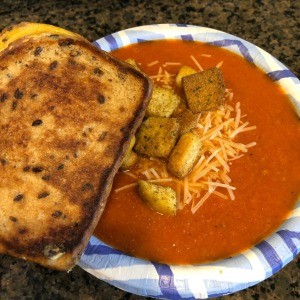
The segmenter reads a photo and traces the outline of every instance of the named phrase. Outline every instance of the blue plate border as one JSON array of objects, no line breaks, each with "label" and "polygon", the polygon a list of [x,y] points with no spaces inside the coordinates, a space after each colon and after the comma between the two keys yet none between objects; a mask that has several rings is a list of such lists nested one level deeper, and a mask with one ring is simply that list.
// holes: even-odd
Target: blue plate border
[{"label": "blue plate border", "polygon": [[[300,251],[300,197],[296,206],[284,223],[275,233],[250,249],[227,259],[205,264],[182,266],[161,264],[140,259],[130,256],[118,251],[92,236],[78,264],[85,270],[98,278],[126,291],[139,295],[163,299],[203,299],[230,294],[259,283],[277,272],[297,256]],[[300,118],[300,81],[290,70],[275,58],[260,48],[242,39],[224,32],[209,28],[182,24],[157,24],[132,28],[120,31],[94,41],[95,46],[108,52],[130,44],[153,40],[170,39],[193,40],[212,44],[216,46],[225,48],[242,56],[247,60],[261,68],[271,79],[281,86],[288,96]]]}]

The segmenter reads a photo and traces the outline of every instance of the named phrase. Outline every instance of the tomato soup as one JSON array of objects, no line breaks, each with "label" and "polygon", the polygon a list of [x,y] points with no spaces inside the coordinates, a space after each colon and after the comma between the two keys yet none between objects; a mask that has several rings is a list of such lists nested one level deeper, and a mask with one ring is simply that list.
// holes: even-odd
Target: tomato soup
[{"label": "tomato soup", "polygon": [[[170,41],[146,42],[125,47],[116,51],[112,54],[123,60],[132,58],[141,64],[141,68],[148,76],[157,74],[159,65],[169,62],[178,62],[191,67],[196,67],[191,57],[195,57],[205,70],[223,62],[221,67],[226,87],[232,90],[234,96],[232,101],[241,103],[242,112],[249,123],[256,126],[255,130],[244,133],[237,137],[239,141],[246,144],[255,141],[257,146],[251,148],[244,156],[232,162],[229,175],[235,188],[235,200],[223,199],[213,195],[193,214],[189,206],[177,211],[175,216],[160,215],[140,200],[135,187],[117,193],[113,190],[136,181],[120,172],[116,176],[106,208],[94,233],[103,241],[128,254],[154,261],[175,264],[192,264],[225,258],[254,245],[273,232],[283,221],[294,206],[299,195],[300,181],[300,129],[299,118],[283,91],[274,83],[262,71],[239,56],[224,49],[196,42]],[[180,66],[169,64],[169,74],[178,72]],[[160,64],[150,64],[156,61]]]}]

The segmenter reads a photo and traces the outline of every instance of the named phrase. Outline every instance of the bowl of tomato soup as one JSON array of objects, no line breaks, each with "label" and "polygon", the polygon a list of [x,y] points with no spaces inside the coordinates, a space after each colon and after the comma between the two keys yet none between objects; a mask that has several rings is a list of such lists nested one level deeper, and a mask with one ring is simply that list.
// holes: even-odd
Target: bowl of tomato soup
[{"label": "bowl of tomato soup", "polygon": [[[98,278],[126,291],[143,296],[168,299],[203,299],[230,294],[256,284],[277,272],[294,258],[300,252],[300,120],[300,82],[292,72],[276,59],[258,47],[238,37],[213,29],[189,25],[163,24],[138,27],[120,31],[97,40],[93,44],[123,60],[133,59],[139,68],[151,78],[156,85],[171,88],[180,95],[181,91],[176,86],[175,79],[182,65],[201,72],[214,67],[222,71],[226,92],[226,104],[218,111],[201,113],[195,130],[202,134],[201,141],[208,148],[188,179],[178,180],[163,171],[159,162],[149,159],[143,162],[144,169],[139,165],[129,172],[119,171],[115,178],[110,197],[100,221],[79,263],[81,267]],[[176,215],[166,215],[158,213],[142,201],[137,193],[136,180],[145,178],[152,182],[173,187],[179,200]]]}]

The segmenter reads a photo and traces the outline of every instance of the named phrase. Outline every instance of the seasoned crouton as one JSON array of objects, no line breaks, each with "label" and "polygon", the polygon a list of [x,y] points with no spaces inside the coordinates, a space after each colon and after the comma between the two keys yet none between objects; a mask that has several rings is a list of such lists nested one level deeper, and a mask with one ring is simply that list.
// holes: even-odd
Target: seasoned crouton
[{"label": "seasoned crouton", "polygon": [[167,166],[168,171],[175,176],[179,178],[183,178],[187,176],[192,170],[199,158],[201,147],[201,141],[199,136],[191,132],[190,132],[181,136],[177,144],[173,150],[170,156]]},{"label": "seasoned crouton", "polygon": [[121,166],[121,170],[127,170],[131,169],[134,165],[136,165],[139,160],[139,157],[134,151],[130,150],[126,155]]},{"label": "seasoned crouton", "polygon": [[170,117],[180,103],[180,98],[173,90],[155,85],[153,91],[152,96],[150,100],[150,102],[146,111],[146,116],[165,117]]},{"label": "seasoned crouton", "polygon": [[137,154],[132,151],[132,149],[135,144],[136,139],[135,136],[133,136],[130,141],[130,144],[127,150],[121,166],[121,169],[124,170],[130,169],[132,167],[136,164],[139,158]]},{"label": "seasoned crouton", "polygon": [[198,120],[199,118],[199,114],[194,114],[188,109],[187,109],[183,111],[179,118],[180,123],[180,127],[179,134],[181,135],[188,132],[192,129],[197,127]]},{"label": "seasoned crouton", "polygon": [[173,118],[150,117],[145,121],[143,122],[137,133],[136,138],[136,143],[134,148],[137,153],[151,157],[166,158],[169,156],[177,140],[179,132],[179,123],[177,119]]},{"label": "seasoned crouton", "polygon": [[176,193],[171,187],[167,187],[161,186],[148,182],[139,179],[138,184],[138,192],[143,201],[147,203],[151,208],[158,212],[162,214],[169,215],[176,215],[176,208],[177,204]]},{"label": "seasoned crouton", "polygon": [[190,67],[184,65],[184,66],[181,67],[175,79],[176,86],[177,85],[180,89],[182,86],[182,78],[189,75],[197,73],[198,72],[194,69]]},{"label": "seasoned crouton", "polygon": [[223,103],[225,94],[225,87],[221,71],[219,68],[214,67],[210,69],[187,76],[182,78],[183,87],[184,91],[190,110],[194,113],[198,113],[202,111],[213,110],[215,109]]},{"label": "seasoned crouton", "polygon": [[130,153],[132,149],[135,144],[136,140],[136,138],[137,137],[133,136],[130,141],[130,143],[126,153],[125,158],[129,153],[129,151]]},{"label": "seasoned crouton", "polygon": [[141,70],[139,66],[135,60],[131,58],[129,58],[124,61],[126,62],[134,67],[136,70],[141,71]]}]

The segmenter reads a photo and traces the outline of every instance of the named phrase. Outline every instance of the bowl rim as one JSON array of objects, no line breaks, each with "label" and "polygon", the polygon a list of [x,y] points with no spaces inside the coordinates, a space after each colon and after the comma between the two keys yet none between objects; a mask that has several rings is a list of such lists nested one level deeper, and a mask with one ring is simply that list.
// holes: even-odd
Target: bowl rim
[{"label": "bowl rim", "polygon": [[[272,234],[251,248],[228,258],[209,263],[182,266],[156,263],[133,257],[123,253],[105,244],[96,237],[92,236],[78,264],[83,269],[100,279],[109,283],[114,286],[137,295],[167,299],[203,299],[230,294],[245,289],[262,281],[274,274],[295,258],[300,251],[300,194],[295,207],[288,216],[283,224]],[[245,40],[222,31],[210,28],[186,24],[155,24],[135,27],[119,31],[96,40],[93,45],[108,52],[128,45],[145,41],[167,39],[194,40],[225,48],[243,57],[262,69],[272,80],[281,86],[293,105],[297,114],[300,118],[300,81],[289,69],[274,57],[259,47]]]}]

